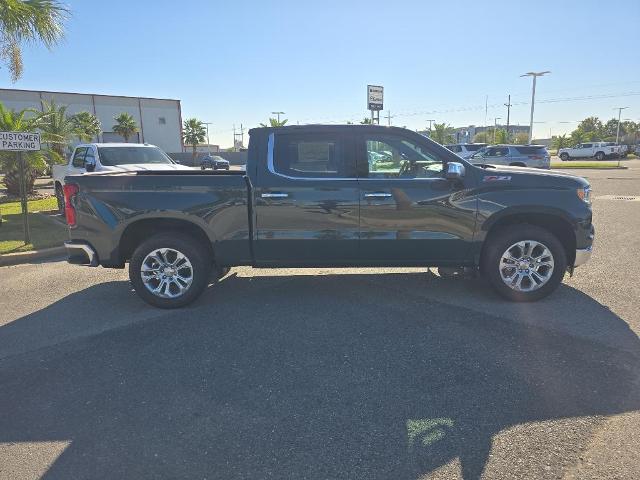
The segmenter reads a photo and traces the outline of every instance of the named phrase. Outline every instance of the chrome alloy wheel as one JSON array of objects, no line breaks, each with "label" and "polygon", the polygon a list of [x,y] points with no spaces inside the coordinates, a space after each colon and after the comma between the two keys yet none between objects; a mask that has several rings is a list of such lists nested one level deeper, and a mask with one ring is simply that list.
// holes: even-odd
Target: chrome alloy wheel
[{"label": "chrome alloy wheel", "polygon": [[185,293],[192,284],[194,276],[193,268],[188,258],[182,253],[174,249],[168,248],[160,248],[149,253],[144,259],[141,266],[141,277],[144,285],[152,294],[161,298],[175,298]]},{"label": "chrome alloy wheel", "polygon": [[507,286],[516,291],[523,292],[528,292],[536,290],[543,286],[549,281],[552,276],[554,268],[554,259],[552,254],[548,247],[542,243],[532,240],[524,240],[511,245],[503,254],[500,260],[499,269],[500,277]]}]

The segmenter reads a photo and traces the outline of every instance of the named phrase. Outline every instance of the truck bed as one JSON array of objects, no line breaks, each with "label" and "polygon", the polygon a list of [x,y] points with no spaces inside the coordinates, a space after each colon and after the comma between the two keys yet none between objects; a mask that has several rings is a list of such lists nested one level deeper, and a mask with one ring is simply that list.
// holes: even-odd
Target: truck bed
[{"label": "truck bed", "polygon": [[215,248],[217,263],[251,263],[251,250],[250,241],[252,233],[250,192],[251,188],[250,182],[244,171],[141,171],[117,173],[108,172],[67,176],[64,182],[78,184],[79,190],[76,201],[77,224],[82,225],[82,232],[76,237],[76,229],[70,229],[70,238],[87,241],[96,249],[101,265],[121,266],[131,252],[126,251],[127,237],[143,226],[147,233],[162,224],[174,224],[179,231],[181,222],[194,224],[201,227]]}]

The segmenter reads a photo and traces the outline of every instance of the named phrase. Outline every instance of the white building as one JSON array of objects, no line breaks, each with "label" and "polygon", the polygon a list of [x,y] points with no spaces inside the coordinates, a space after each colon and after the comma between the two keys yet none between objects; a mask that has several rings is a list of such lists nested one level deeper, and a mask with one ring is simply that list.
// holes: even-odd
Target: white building
[{"label": "white building", "polygon": [[49,100],[54,99],[57,104],[63,104],[69,106],[67,111],[69,115],[83,111],[87,111],[97,116],[101,123],[103,133],[93,141],[104,142],[120,142],[125,140],[111,130],[115,122],[114,117],[124,112],[131,114],[138,125],[139,132],[129,139],[130,142],[150,143],[159,147],[168,153],[183,152],[182,135],[182,124],[180,100],[93,94],[88,94],[11,89],[0,89],[0,101],[7,108],[18,110],[29,108],[41,110],[41,100]]}]

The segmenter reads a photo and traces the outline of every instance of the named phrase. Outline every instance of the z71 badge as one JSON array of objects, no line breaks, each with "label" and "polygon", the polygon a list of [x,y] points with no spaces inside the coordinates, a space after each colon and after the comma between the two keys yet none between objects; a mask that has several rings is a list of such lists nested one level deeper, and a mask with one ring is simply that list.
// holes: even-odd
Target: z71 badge
[{"label": "z71 badge", "polygon": [[511,180],[511,176],[501,176],[493,175],[491,176],[484,176],[483,180],[484,182],[503,181],[509,181]]}]

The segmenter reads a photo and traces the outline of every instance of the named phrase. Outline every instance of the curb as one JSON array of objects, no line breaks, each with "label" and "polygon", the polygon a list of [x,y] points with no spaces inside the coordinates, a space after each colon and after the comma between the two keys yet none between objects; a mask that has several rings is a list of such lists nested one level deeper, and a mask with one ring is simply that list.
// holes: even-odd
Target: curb
[{"label": "curb", "polygon": [[45,260],[59,258],[66,255],[66,249],[63,245],[59,247],[56,247],[32,251],[4,254],[0,255],[0,266],[6,266],[30,263],[37,260]]}]

